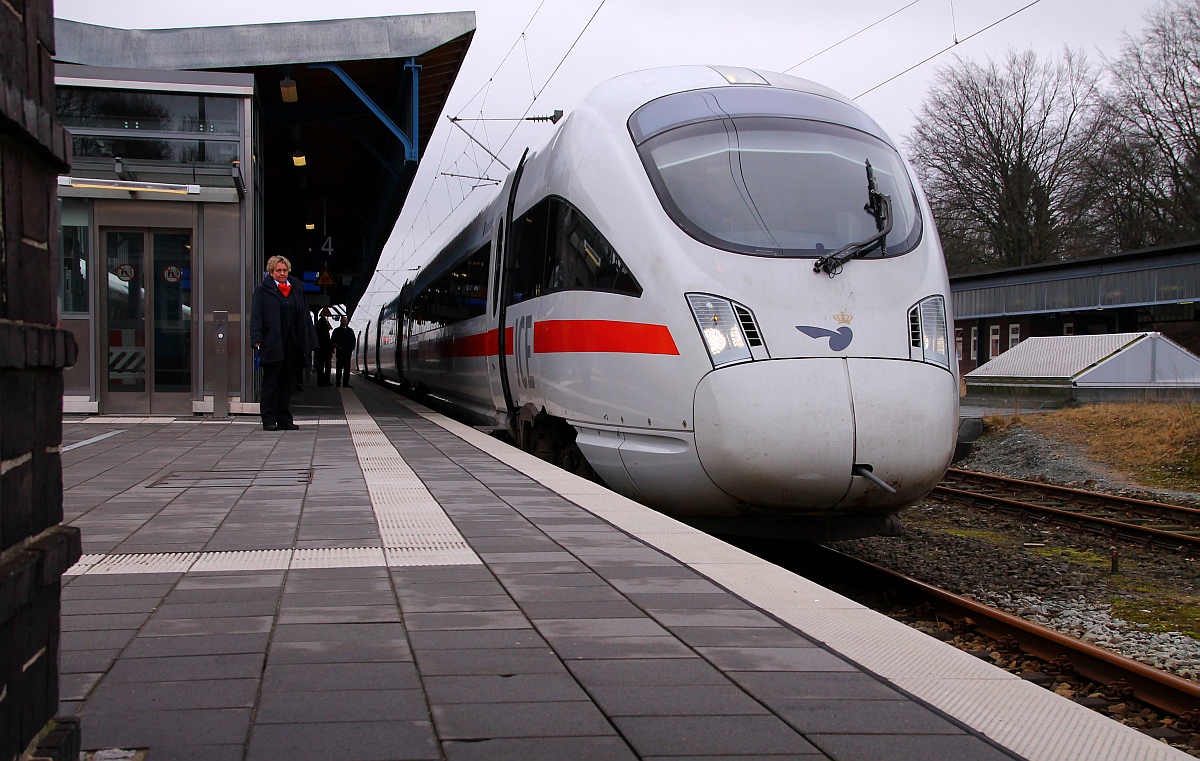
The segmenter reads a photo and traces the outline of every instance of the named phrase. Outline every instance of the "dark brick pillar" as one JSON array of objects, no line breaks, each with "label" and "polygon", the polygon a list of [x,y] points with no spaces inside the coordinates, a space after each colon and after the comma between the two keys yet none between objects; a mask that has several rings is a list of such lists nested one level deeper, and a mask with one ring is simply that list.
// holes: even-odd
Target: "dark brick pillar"
[{"label": "dark brick pillar", "polygon": [[61,575],[80,555],[79,530],[63,526],[61,462],[62,368],[74,362],[76,347],[70,334],[57,328],[56,273],[61,268],[55,175],[69,170],[69,141],[56,120],[53,64],[53,16],[51,0],[5,0],[0,3],[0,761],[11,761],[36,744],[38,757],[65,759],[78,754],[79,730],[75,720],[52,721],[58,705],[58,659]]}]

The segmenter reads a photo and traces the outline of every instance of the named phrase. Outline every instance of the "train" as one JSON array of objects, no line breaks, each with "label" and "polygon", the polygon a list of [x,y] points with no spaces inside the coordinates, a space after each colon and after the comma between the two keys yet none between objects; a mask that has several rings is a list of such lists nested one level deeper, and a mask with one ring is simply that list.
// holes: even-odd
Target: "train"
[{"label": "train", "polygon": [[950,347],[949,283],[934,220],[911,168],[879,125],[851,100],[815,82],[758,69],[696,65],[647,70],[619,76],[596,87],[560,123],[542,148],[526,152],[484,205],[359,332],[358,369],[362,374],[446,406],[467,422],[508,437],[520,448],[686,523],[717,534],[821,541],[898,533],[900,510],[924,497],[943,476],[957,443],[959,382]]}]

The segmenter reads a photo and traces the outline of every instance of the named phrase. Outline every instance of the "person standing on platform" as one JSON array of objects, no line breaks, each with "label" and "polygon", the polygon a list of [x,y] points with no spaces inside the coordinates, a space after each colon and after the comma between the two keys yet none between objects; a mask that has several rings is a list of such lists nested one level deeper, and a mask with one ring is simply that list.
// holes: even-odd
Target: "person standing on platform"
[{"label": "person standing on platform", "polygon": [[264,371],[260,399],[260,414],[264,430],[298,430],[289,407],[297,373],[307,365],[318,342],[312,316],[303,293],[303,283],[289,277],[291,264],[284,256],[271,256],[267,262],[267,274],[252,295],[250,326],[251,343],[258,352],[258,361]]},{"label": "person standing on platform", "polygon": [[316,324],[318,341],[316,353],[317,385],[321,387],[331,386],[331,377],[333,346],[331,335],[331,325],[326,317],[322,317]]},{"label": "person standing on platform", "polygon": [[337,365],[336,370],[336,386],[350,387],[349,377],[350,373],[351,355],[356,346],[356,340],[353,330],[348,327],[349,320],[347,316],[341,316],[340,326],[333,331],[332,339],[336,352]]}]

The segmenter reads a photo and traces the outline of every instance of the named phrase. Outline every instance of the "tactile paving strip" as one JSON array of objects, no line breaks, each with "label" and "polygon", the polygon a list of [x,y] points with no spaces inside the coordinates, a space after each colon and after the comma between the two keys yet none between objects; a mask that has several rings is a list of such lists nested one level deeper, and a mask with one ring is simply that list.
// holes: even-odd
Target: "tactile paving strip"
[{"label": "tactile paving strip", "polygon": [[423,483],[387,438],[352,390],[342,389],[341,395],[346,419],[365,480],[383,543],[388,565],[454,565],[481,564],[480,560]]}]

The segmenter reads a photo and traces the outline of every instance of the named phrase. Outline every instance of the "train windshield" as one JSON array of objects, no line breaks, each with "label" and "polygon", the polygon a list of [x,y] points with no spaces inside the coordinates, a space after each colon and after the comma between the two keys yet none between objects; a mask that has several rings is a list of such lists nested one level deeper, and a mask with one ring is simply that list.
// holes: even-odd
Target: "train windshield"
[{"label": "train windshield", "polygon": [[[864,163],[870,161],[880,192],[892,198],[893,229],[886,239],[887,256],[903,254],[916,246],[922,231],[915,194],[901,158],[887,142],[857,129],[805,118],[766,116],[731,117],[726,114],[669,128],[640,143],[638,150],[667,213],[683,230],[700,241],[725,250],[763,256],[818,257],[877,234],[876,217],[866,209],[868,186]],[[863,258],[880,258],[882,252],[877,248]]]}]

